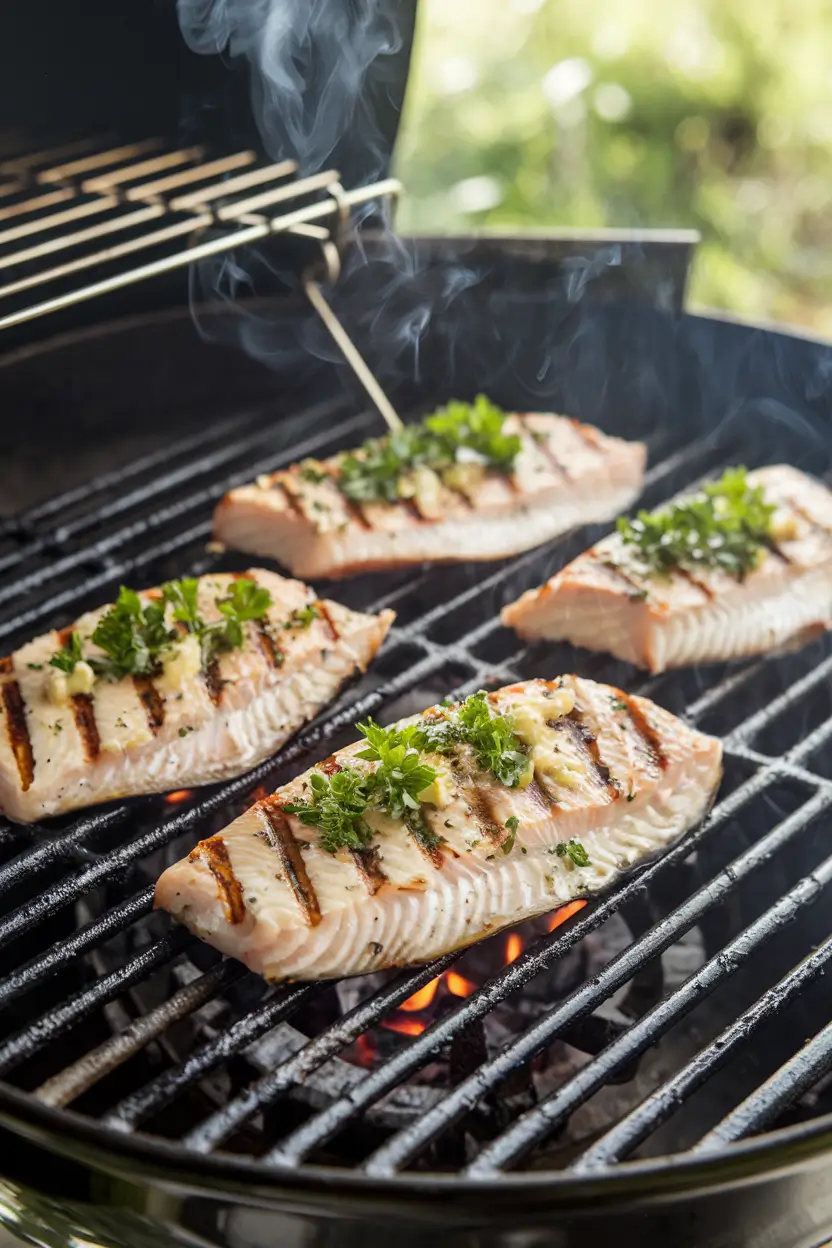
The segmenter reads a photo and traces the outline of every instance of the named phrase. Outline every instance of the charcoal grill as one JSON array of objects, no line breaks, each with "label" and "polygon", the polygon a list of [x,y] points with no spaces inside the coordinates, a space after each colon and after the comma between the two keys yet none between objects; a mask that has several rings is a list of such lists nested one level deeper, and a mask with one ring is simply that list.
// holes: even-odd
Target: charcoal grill
[{"label": "charcoal grill", "polygon": [[[816,1248],[832,1239],[832,1036],[825,973],[832,951],[828,910],[832,642],[823,637],[795,654],[654,677],[563,646],[524,646],[498,624],[499,608],[601,535],[595,527],[505,562],[357,577],[334,592],[365,611],[393,606],[399,619],[375,666],[271,761],[228,785],[117,804],[38,828],[0,827],[0,1224],[31,1243],[120,1246],[414,1243],[528,1246],[673,1243],[681,1248]],[[211,507],[227,488],[305,455],[326,455],[383,427],[328,329],[293,279],[335,232],[343,270],[329,294],[333,309],[402,416],[482,390],[508,408],[563,411],[649,445],[648,506],[731,463],[789,462],[830,479],[832,355],[825,344],[682,312],[692,235],[682,232],[392,239],[373,216],[358,241],[337,230],[345,205],[332,177],[308,179],[267,155],[251,132],[210,133],[181,115],[182,81],[193,102],[228,86],[171,57],[151,103],[136,104],[142,77],[126,47],[154,47],[170,11],[137,4],[118,33],[106,5],[83,5],[48,37],[71,41],[70,78],[89,43],[127,73],[109,139],[87,136],[109,95],[91,73],[62,134],[35,89],[25,96],[39,133],[16,139],[1,176],[0,211],[36,194],[63,197],[0,222],[37,226],[5,246],[46,248],[16,261],[17,288],[0,299],[0,428],[6,488],[0,527],[0,645],[5,649],[110,597],[121,582],[147,586],[170,576],[247,566],[209,547]],[[438,698],[570,669],[647,694],[726,742],[726,777],[711,819],[674,849],[555,926],[539,921],[427,966],[351,983],[268,987],[150,910],[158,871],[268,788],[352,738],[354,721],[370,713],[383,720]],[[217,290],[212,258],[227,255],[277,279],[281,297],[199,303]],[[379,204],[394,184],[364,187],[360,142],[333,157],[352,207]],[[96,232],[68,244],[81,219],[113,221],[108,237],[130,245],[114,255]],[[175,204],[219,178],[244,180],[207,199]],[[44,213],[90,212],[43,232]],[[83,263],[41,281],[58,256]],[[238,248],[264,240],[261,260]]]},{"label": "charcoal grill", "polygon": [[[368,610],[390,605],[400,614],[391,639],[373,670],[269,763],[233,783],[195,794],[122,803],[49,828],[2,827],[0,1111],[6,1129],[4,1218],[49,1225],[99,1243],[193,1243],[368,1242],[375,1233],[479,1243],[601,1243],[611,1232],[689,1244],[816,1244],[832,1232],[829,1166],[832,1048],[824,973],[832,951],[824,892],[832,871],[825,838],[832,792],[829,757],[831,648],[824,638],[796,654],[645,679],[611,660],[558,647],[524,647],[497,622],[498,607],[597,537],[594,529],[499,564],[362,577],[338,587],[344,600]],[[237,812],[254,794],[347,740],[359,716],[394,717],[407,703],[572,669],[643,691],[726,741],[726,780],[710,821],[657,861],[547,934],[523,932],[524,950],[506,966],[500,938],[486,947],[471,996],[447,997],[442,1011],[402,1012],[401,1005],[471,954],[393,975],[350,1002],[332,984],[267,988],[150,911],[153,879],[162,863]],[[619,433],[648,437],[651,453],[645,498],[649,504],[739,458],[754,464],[785,458],[822,474],[829,470],[828,348],[798,339],[659,309],[634,295],[569,302],[570,258],[550,242],[550,279],[520,306],[508,278],[518,258],[506,245],[501,273],[469,243],[464,258],[478,280],[459,296],[421,350],[419,385],[390,382],[398,410],[408,412],[441,394],[453,345],[456,393],[473,393],[491,333],[510,344],[519,306],[528,307],[523,352],[567,361],[541,381],[539,367],[519,373],[510,348],[485,379],[497,401],[567,410]],[[207,551],[211,505],[229,485],[308,453],[322,454],[379,428],[379,417],[346,394],[336,367],[319,367],[316,400],[271,397],[272,375],[258,371],[261,399],[229,409],[227,393],[164,445],[8,519],[0,559],[0,627],[5,647],[108,596],[121,580],[146,585],[175,572],[242,567],[245,561]],[[84,382],[102,349],[126,378],[133,413],[143,411],[157,384],[142,367],[158,336],[207,360],[218,349],[193,338],[188,316],[166,316],[13,354],[2,369],[11,395],[35,372],[43,378],[37,419],[50,420],[49,389],[85,408]],[[487,1032],[488,1016],[573,956],[617,916],[627,927],[623,945],[495,1048]],[[374,367],[369,321],[379,265],[356,269],[340,309]],[[623,1108],[601,1128],[570,1133],[570,1120],[613,1088]],[[562,1081],[540,1096],[536,1071],[556,1042],[578,1057]],[[438,274],[452,264],[450,241],[414,243],[425,270]],[[668,981],[669,953],[696,931],[699,955]],[[644,242],[621,251],[622,270],[642,265]],[[421,1019],[418,1035],[385,1030],[383,1022]],[[187,370],[172,398],[187,413]],[[250,365],[237,353],[222,358],[240,376]],[[654,1063],[628,1103],[625,1089]],[[523,271],[545,271],[537,254]]]}]

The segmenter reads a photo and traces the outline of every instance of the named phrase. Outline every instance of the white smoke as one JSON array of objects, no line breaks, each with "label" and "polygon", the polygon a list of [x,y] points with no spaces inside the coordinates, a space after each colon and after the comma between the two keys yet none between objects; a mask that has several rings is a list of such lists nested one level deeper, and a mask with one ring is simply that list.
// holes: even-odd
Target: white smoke
[{"label": "white smoke", "polygon": [[[272,159],[295,158],[303,175],[321,169],[347,134],[356,134],[365,153],[362,180],[368,181],[378,176],[386,156],[376,108],[393,106],[383,84],[403,43],[398,23],[407,5],[383,0],[177,0],[179,23],[188,46],[197,53],[247,59],[251,67],[253,109],[266,150]],[[373,66],[373,87],[369,87],[369,70]]]}]

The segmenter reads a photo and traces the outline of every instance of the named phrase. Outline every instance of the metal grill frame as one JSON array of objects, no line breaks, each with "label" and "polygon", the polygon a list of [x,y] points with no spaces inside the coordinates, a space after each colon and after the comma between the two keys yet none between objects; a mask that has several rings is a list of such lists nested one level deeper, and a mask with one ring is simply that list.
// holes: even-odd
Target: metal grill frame
[{"label": "metal grill frame", "polygon": [[[439,1192],[460,1183],[479,1188],[498,1174],[510,1190],[552,1185],[565,1198],[668,1178],[667,1161],[620,1161],[665,1117],[679,1089],[691,1091],[825,968],[832,953],[832,940],[810,953],[716,1042],[616,1126],[569,1172],[505,1173],[537,1139],[723,981],[791,915],[815,902],[832,875],[832,857],[805,877],[735,940],[724,963],[714,958],[592,1061],[583,1073],[501,1133],[460,1176],[402,1171],[413,1155],[454,1124],[492,1086],[590,1011],[730,893],[739,878],[748,875],[832,806],[832,781],[807,769],[807,760],[832,734],[828,721],[777,760],[753,747],[756,734],[832,671],[830,657],[767,706],[739,725],[725,741],[727,756],[750,768],[749,778],[718,804],[709,822],[594,905],[531,947],[454,1010],[364,1079],[358,1090],[311,1117],[264,1160],[214,1153],[233,1127],[325,1061],[452,963],[458,954],[401,974],[178,1144],[134,1130],[149,1114],[322,991],[315,984],[278,989],[266,1002],[188,1058],[181,1073],[165,1072],[110,1113],[101,1124],[72,1111],[50,1108],[62,1089],[60,1074],[41,1089],[46,1104],[6,1084],[0,1085],[0,1115],[37,1138],[45,1130],[78,1140],[94,1151],[134,1158],[160,1173],[170,1163],[187,1172],[271,1185],[402,1188]],[[210,446],[195,459],[193,437],[30,510],[7,530],[25,535],[17,550],[0,555],[0,573],[10,574],[46,549],[38,533],[62,519],[67,540],[81,538],[103,518],[155,505],[185,477],[207,477],[202,488],[67,554],[62,563],[50,560],[14,584],[36,597],[33,605],[10,615],[11,593],[0,584],[0,644],[8,647],[120,578],[140,579],[146,566],[182,552],[186,567],[200,574],[212,566],[201,545],[209,535],[208,508],[229,486],[302,456],[349,444],[378,424],[369,413],[350,415],[335,401],[289,421],[282,450],[251,412],[213,427]],[[608,965],[597,982],[587,983],[446,1096],[440,1106],[397,1134],[355,1171],[305,1163],[305,1154],[426,1061],[445,1041],[545,968],[687,856],[778,777],[794,780],[810,793],[802,805]],[[486,571],[483,579],[395,631],[386,652],[418,649],[419,659],[367,692],[349,693],[270,761],[177,812],[132,843],[119,835],[136,807],[132,802],[82,816],[57,837],[39,839],[0,867],[0,896],[62,859],[72,862],[86,843],[116,832],[116,848],[0,919],[0,947],[22,935],[128,863],[186,831],[195,838],[201,821],[290,764],[312,761],[335,734],[451,663],[466,674],[457,691],[522,678],[525,646],[500,663],[485,661],[474,651],[500,624],[490,619],[449,646],[428,636],[433,625],[541,558],[538,550]],[[680,1186],[752,1164],[768,1141],[764,1136],[722,1149],[765,1123],[832,1063],[832,1036],[828,1027],[687,1154],[672,1157],[673,1183]],[[102,979],[0,1045],[0,1073],[4,1073],[195,942],[174,927],[137,960]],[[115,906],[1,981],[0,1004],[7,1004],[145,914],[152,900],[149,888]],[[244,974],[233,962],[208,973],[102,1046],[121,1061]],[[690,479],[727,463],[725,450],[707,441],[698,447],[669,448],[647,475],[645,502],[652,505]],[[694,724],[778,659],[764,658],[735,668],[687,707]],[[810,1150],[832,1148],[832,1117],[776,1133],[785,1156],[797,1141]],[[101,570],[78,585],[48,590],[55,573],[71,577],[91,560],[102,560]],[[393,605],[415,590],[412,579],[389,590],[364,609]],[[9,826],[0,829],[0,847],[13,852],[29,833]],[[71,1070],[74,1096],[94,1071],[84,1059]],[[560,559],[585,545],[586,534],[559,541]],[[666,678],[655,678],[636,691],[650,695]],[[166,470],[148,485],[143,476],[165,462]],[[295,431],[315,429],[301,442]]]}]

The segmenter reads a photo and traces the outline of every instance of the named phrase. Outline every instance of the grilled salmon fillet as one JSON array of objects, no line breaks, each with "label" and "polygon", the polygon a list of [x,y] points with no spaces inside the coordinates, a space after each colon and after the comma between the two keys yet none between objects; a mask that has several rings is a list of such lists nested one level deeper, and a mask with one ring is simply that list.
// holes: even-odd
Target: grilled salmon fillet
[{"label": "grilled salmon fillet", "polygon": [[[306,585],[257,568],[240,575],[271,594],[271,604],[261,619],[246,622],[242,646],[217,655],[206,671],[195,665],[178,660],[152,677],[97,678],[88,692],[55,696],[55,679],[62,680],[49,661],[73,633],[84,639],[87,655],[101,654],[89,639],[108,607],[85,614],[69,629],[39,636],[0,662],[0,808],[12,821],[28,822],[108,800],[214,782],[243,773],[276,750],[323,707],[354,672],[365,668],[378,650],[395,616],[357,614],[332,601],[319,601]],[[199,579],[198,604],[206,620],[220,619],[216,603],[240,577],[212,574]],[[159,602],[159,590],[139,595],[143,603]]]},{"label": "grilled salmon fillet", "polygon": [[761,487],[766,501],[774,507],[770,531],[755,567],[741,579],[720,568],[678,567],[660,575],[646,572],[633,551],[616,532],[577,558],[541,587],[527,592],[502,610],[501,619],[524,639],[564,641],[593,650],[602,650],[654,673],[691,663],[728,661],[802,643],[828,628],[832,609],[832,494],[822,483],[789,466],[779,465],[747,473],[748,485]]},{"label": "grilled salmon fillet", "polygon": [[627,507],[640,494],[646,458],[645,445],[605,435],[595,428],[564,416],[537,414],[507,416],[503,432],[519,437],[521,446],[510,472],[498,472],[469,462],[443,474],[421,467],[408,483],[409,497],[390,502],[362,502],[346,497],[339,487],[341,457],[294,466],[230,491],[219,503],[214,516],[214,537],[226,546],[277,560],[295,575],[309,578],[335,577],[429,561],[491,560],[510,556],[543,543],[578,525],[608,520]]},{"label": "grilled salmon fillet", "polygon": [[[368,816],[370,838],[358,849],[325,850],[320,832],[285,810],[308,798],[314,776],[330,776],[361,765],[361,745],[349,746],[256,805],[165,871],[157,883],[155,902],[207,942],[272,981],[355,975],[384,968],[424,962],[521,921],[611,886],[621,873],[668,847],[707,814],[721,776],[721,745],[650,702],[589,680],[567,676],[554,681],[533,680],[486,695],[492,712],[508,718],[528,754],[529,772],[521,786],[509,787],[480,765],[464,743],[432,759],[442,779],[421,811],[431,837],[416,835],[419,826],[375,811]],[[436,707],[403,724],[454,722],[455,708]]]}]

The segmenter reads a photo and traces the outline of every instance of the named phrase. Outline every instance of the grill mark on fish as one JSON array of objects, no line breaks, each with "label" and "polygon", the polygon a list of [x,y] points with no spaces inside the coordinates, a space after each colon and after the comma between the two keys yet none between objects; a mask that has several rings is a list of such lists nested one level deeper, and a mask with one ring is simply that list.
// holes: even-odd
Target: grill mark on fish
[{"label": "grill mark on fish", "polygon": [[707,600],[713,600],[715,596],[715,592],[708,584],[697,577],[688,569],[680,565],[675,565],[674,571],[705,596]]},{"label": "grill mark on fish", "polygon": [[468,796],[468,800],[473,816],[488,839],[497,845],[501,845],[507,834],[499,822],[495,819],[488,793],[473,782]]},{"label": "grill mark on fish", "polygon": [[279,856],[287,880],[308,926],[313,927],[320,923],[322,916],[317,896],[308,874],[302,854],[285,814],[278,805],[270,799],[258,803],[255,808],[263,817],[263,836]]},{"label": "grill mark on fish", "polygon": [[618,697],[624,702],[631,722],[635,730],[641,738],[652,761],[662,772],[668,768],[668,760],[665,754],[658,734],[647,720],[645,714],[629,695],[619,691]]},{"label": "grill mark on fish", "polygon": [[546,813],[552,813],[558,808],[558,802],[544,781],[536,775],[525,788],[525,793]]},{"label": "grill mark on fish", "polygon": [[[19,685],[16,681],[9,681],[2,686],[3,701],[6,713],[8,736],[11,748],[16,762],[22,790],[27,791],[34,780],[34,758],[25,711],[25,706]],[[13,669],[11,659],[3,659],[3,674],[10,673]]]},{"label": "grill mark on fish", "polygon": [[539,442],[534,431],[530,426],[527,417],[520,416],[520,422],[523,429],[532,439],[537,450],[549,464],[553,468],[566,480],[572,479],[568,469],[557,457],[549,444],[548,436]]},{"label": "grill mark on fish", "polygon": [[374,896],[383,886],[389,882],[380,865],[380,852],[377,845],[365,848],[351,850],[351,855],[370,896]]},{"label": "grill mark on fish", "polygon": [[268,623],[263,617],[254,621],[260,648],[269,666],[277,668],[283,664],[285,656],[269,630]]},{"label": "grill mark on fish", "polygon": [[291,490],[287,488],[286,482],[281,480],[273,480],[270,488],[280,490],[288,505],[288,510],[308,521],[309,518],[299,496],[295,495]]},{"label": "grill mark on fish", "polygon": [[822,523],[815,518],[798,502],[790,498],[784,500],[804,522],[806,522],[815,532],[823,534],[826,538],[830,537],[830,530]]},{"label": "grill mark on fish", "polygon": [[432,831],[423,812],[416,812],[404,815],[404,822],[414,841],[423,855],[436,869],[440,869],[444,864],[444,854],[439,844],[434,843],[433,837],[429,835]]},{"label": "grill mark on fish", "polygon": [[569,418],[572,426],[579,435],[586,445],[590,446],[600,454],[604,454],[598,430],[591,426],[587,425],[575,418]]},{"label": "grill mark on fish", "polygon": [[221,700],[225,683],[220,674],[220,667],[219,662],[215,657],[208,665],[203,673],[203,679],[206,690],[211,701],[214,706],[218,706]]},{"label": "grill mark on fish", "polygon": [[329,776],[341,772],[342,768],[336,757],[333,755],[317,765],[315,769],[320,771]]},{"label": "grill mark on fish", "polygon": [[75,722],[82,744],[87,761],[92,762],[97,758],[100,752],[100,739],[95,716],[93,697],[87,694],[77,694],[70,699]]},{"label": "grill mark on fish", "polygon": [[766,538],[763,543],[768,551],[785,565],[790,565],[794,562],[790,556],[783,550],[780,544],[771,538]]},{"label": "grill mark on fish", "polygon": [[221,836],[216,835],[200,843],[189,855],[189,861],[203,859],[217,882],[220,898],[227,921],[233,925],[241,923],[247,914],[241,886],[234,873],[230,860],[227,847]]},{"label": "grill mark on fish", "polygon": [[165,702],[150,677],[133,676],[133,683],[137,694],[144,708],[149,729],[155,734],[162,727],[165,717]]},{"label": "grill mark on fish", "polygon": [[315,604],[320,617],[326,624],[330,632],[332,640],[336,643],[340,638],[340,634],[333,620],[326,603],[318,599]]},{"label": "grill mark on fish", "polygon": [[596,779],[606,790],[612,801],[618,800],[620,794],[619,784],[613,777],[609,768],[604,762],[601,756],[597,738],[586,724],[583,712],[576,707],[570,712],[566,718],[575,739],[594,772]]},{"label": "grill mark on fish", "polygon": [[11,656],[0,658],[0,675],[11,675],[13,671],[13,659]]},{"label": "grill mark on fish", "polygon": [[638,579],[629,574],[611,559],[600,559],[596,550],[592,549],[586,553],[602,567],[627,586],[630,591],[635,590],[638,597],[644,597],[648,591],[646,586]]}]

